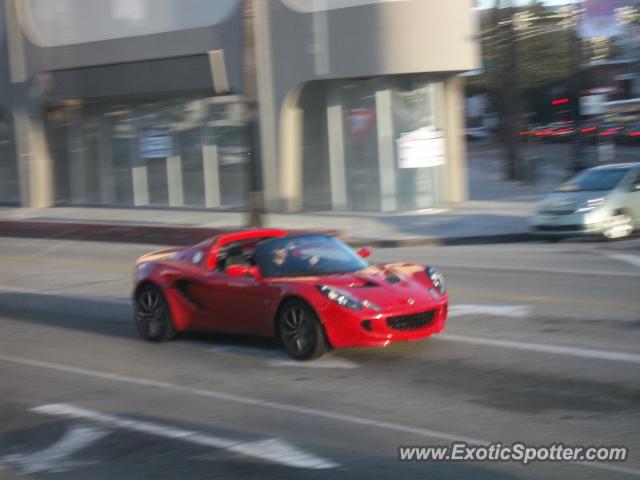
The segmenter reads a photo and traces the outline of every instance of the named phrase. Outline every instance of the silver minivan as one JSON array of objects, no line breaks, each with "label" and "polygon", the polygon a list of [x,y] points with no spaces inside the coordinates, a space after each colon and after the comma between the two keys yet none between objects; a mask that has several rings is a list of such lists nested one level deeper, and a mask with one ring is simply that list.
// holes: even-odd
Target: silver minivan
[{"label": "silver minivan", "polygon": [[549,236],[566,236],[592,234],[602,235],[607,238],[619,238],[627,236],[640,227],[640,164],[626,163],[603,165],[585,170],[561,185],[551,194],[545,197],[530,220],[531,229],[533,233]]}]

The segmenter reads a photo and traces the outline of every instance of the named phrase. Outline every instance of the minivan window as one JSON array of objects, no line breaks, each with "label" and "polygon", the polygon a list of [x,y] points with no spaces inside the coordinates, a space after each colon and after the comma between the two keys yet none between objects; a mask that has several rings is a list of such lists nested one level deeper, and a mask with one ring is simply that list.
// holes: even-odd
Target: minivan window
[{"label": "minivan window", "polygon": [[556,191],[561,192],[596,191],[607,191],[616,187],[629,171],[629,168],[610,168],[606,169],[602,169],[588,170],[579,174],[560,186]]}]

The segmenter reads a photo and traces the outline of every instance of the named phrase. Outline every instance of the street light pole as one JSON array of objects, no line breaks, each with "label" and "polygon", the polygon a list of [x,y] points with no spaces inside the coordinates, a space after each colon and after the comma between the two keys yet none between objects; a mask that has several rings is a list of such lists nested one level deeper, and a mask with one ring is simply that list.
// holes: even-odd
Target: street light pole
[{"label": "street light pole", "polygon": [[578,19],[579,11],[576,7],[572,13],[572,17],[570,23],[567,27],[569,38],[570,70],[569,94],[573,93],[576,103],[574,103],[575,129],[577,130],[572,143],[571,158],[571,172],[576,173],[584,169],[585,165],[583,155],[583,147],[584,147],[580,133],[580,120],[582,116],[580,109],[580,96],[582,88],[580,73],[582,66],[582,50],[578,30]]},{"label": "street light pole", "polygon": [[250,227],[262,227],[263,200],[262,181],[261,182],[259,107],[258,103],[257,86],[256,32],[258,7],[257,0],[243,0],[243,26],[244,30],[243,41],[243,61],[244,93],[247,115],[248,139],[249,143],[248,170],[249,181],[247,187],[247,213],[246,224]]},{"label": "street light pole", "polygon": [[503,116],[504,121],[502,126],[506,151],[506,161],[504,174],[505,180],[520,180],[520,154],[518,140],[518,129],[520,125],[520,104],[518,96],[518,53],[515,35],[515,9],[510,0],[506,9],[508,19],[502,22],[507,25],[506,31],[507,35],[503,47],[506,51],[502,62],[504,98],[502,104],[504,109]]}]

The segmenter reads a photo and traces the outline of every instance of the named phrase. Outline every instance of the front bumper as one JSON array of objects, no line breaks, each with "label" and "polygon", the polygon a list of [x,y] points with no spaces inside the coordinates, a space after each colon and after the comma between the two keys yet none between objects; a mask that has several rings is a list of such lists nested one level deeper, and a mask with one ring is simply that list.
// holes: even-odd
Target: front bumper
[{"label": "front bumper", "polygon": [[602,233],[607,227],[611,218],[605,209],[597,209],[590,212],[565,214],[565,215],[538,213],[531,218],[529,224],[531,233],[545,235],[597,235]]},{"label": "front bumper", "polygon": [[[329,305],[324,311],[319,312],[329,341],[333,347],[340,348],[362,346],[385,347],[394,342],[419,340],[444,331],[448,310],[448,301],[445,296],[441,301],[425,309],[387,313],[367,313],[356,311],[351,311],[336,305]],[[425,311],[431,318],[425,321]]]}]

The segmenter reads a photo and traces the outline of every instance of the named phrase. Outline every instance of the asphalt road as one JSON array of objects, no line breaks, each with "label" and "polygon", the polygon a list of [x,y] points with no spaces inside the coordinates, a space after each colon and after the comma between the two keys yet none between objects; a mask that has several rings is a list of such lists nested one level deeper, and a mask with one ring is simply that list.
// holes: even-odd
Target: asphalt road
[{"label": "asphalt road", "polygon": [[[148,344],[137,338],[131,320],[130,292],[133,259],[156,246],[0,238],[0,478],[72,479],[333,478],[509,479],[640,478],[640,238],[612,243],[573,242],[392,249],[376,250],[373,259],[419,261],[439,266],[447,278],[451,296],[451,316],[445,334],[425,341],[396,345],[384,350],[358,349],[337,351],[315,362],[290,362],[272,341],[214,336],[187,336],[167,344]],[[447,445],[455,440],[543,445],[561,442],[567,445],[622,445],[630,448],[630,459],[623,463],[542,463],[526,466],[515,463],[465,462],[399,462],[398,445]]]}]

